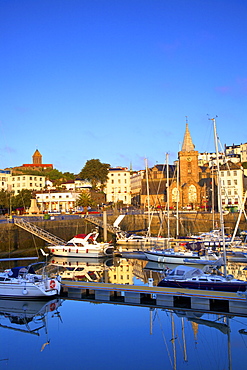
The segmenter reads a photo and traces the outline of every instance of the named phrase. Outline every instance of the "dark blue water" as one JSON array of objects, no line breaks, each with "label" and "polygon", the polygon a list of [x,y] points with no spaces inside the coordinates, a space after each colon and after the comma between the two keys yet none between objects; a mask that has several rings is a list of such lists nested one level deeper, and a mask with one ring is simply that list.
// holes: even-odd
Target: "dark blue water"
[{"label": "dark blue water", "polygon": [[[203,369],[207,370],[230,369],[246,369],[247,364],[247,318],[239,316],[227,317],[223,314],[194,313],[187,311],[178,311],[155,309],[145,307],[67,300],[62,300],[46,302],[33,302],[0,300],[0,334],[1,338],[0,355],[0,369],[91,369]],[[131,275],[135,284],[143,284],[142,280]],[[133,271],[133,263],[129,262],[128,274]],[[114,275],[116,271],[111,267],[108,278]],[[124,263],[126,269],[128,264]]]}]

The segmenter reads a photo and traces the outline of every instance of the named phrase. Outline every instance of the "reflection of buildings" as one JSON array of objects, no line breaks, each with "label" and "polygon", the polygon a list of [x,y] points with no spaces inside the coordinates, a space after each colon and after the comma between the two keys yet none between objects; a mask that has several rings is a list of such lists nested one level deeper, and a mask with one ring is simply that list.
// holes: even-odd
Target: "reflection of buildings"
[{"label": "reflection of buildings", "polygon": [[114,284],[125,284],[132,285],[133,283],[133,267],[129,262],[129,261],[124,259],[120,259],[118,264],[117,266],[113,266],[109,269],[108,274],[108,282]]},{"label": "reflection of buildings", "polygon": [[147,280],[145,275],[144,268],[148,261],[144,260],[133,259],[128,262],[133,265],[133,275],[137,278],[141,280],[145,283],[147,283]]},{"label": "reflection of buildings", "polygon": [[227,274],[230,274],[234,276],[234,278],[243,280],[247,280],[247,270],[243,270],[247,265],[244,263],[232,263],[228,262],[227,267]]}]

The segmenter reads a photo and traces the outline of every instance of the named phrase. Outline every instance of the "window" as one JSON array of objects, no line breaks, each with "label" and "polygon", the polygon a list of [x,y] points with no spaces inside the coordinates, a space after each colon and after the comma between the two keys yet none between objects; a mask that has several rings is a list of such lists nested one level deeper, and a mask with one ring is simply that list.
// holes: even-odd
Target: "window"
[{"label": "window", "polygon": [[37,177],[34,177],[34,181],[37,181]]},{"label": "window", "polygon": [[114,184],[114,180],[111,180],[111,183]]},{"label": "window", "polygon": [[236,176],[237,176],[237,172],[238,171],[234,170],[233,175]]},{"label": "window", "polygon": [[230,176],[230,171],[227,171],[227,176]]},{"label": "window", "polygon": [[237,185],[237,180],[234,180],[234,184]]},{"label": "window", "polygon": [[229,185],[231,185],[231,180],[228,180],[227,183]]},{"label": "window", "polygon": [[30,183],[29,186],[32,187],[32,183]]},{"label": "window", "polygon": [[221,177],[224,177],[224,171],[221,171]]},{"label": "window", "polygon": [[28,179],[32,180],[32,177],[31,177]]},{"label": "window", "polygon": [[121,179],[118,179],[118,183],[120,184],[121,183]]}]

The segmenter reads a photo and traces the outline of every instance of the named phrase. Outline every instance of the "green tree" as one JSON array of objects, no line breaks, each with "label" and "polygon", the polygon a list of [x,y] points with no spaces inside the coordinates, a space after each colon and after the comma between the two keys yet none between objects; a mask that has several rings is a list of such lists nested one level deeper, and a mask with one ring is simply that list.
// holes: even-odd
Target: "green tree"
[{"label": "green tree", "polygon": [[11,206],[12,204],[12,209],[23,208],[29,208],[31,204],[32,192],[31,190],[26,189],[22,189],[19,194],[15,195],[17,196],[12,197]]},{"label": "green tree", "polygon": [[98,184],[100,183],[101,184],[101,188],[103,188],[105,183],[106,183],[108,177],[108,173],[110,165],[109,164],[101,163],[99,159],[92,159],[87,161],[84,167],[81,171],[79,175],[82,179],[90,181],[93,189],[96,189]]},{"label": "green tree", "polygon": [[8,191],[2,189],[0,192],[0,213],[4,213],[9,211],[11,204],[11,199],[12,193]]},{"label": "green tree", "polygon": [[64,172],[63,175],[64,180],[68,181],[69,180],[74,180],[75,179],[75,175],[72,173],[68,172]]},{"label": "green tree", "polygon": [[91,207],[95,206],[95,203],[90,194],[86,191],[82,191],[79,196],[76,202],[76,205],[82,207]]},{"label": "green tree", "polygon": [[52,169],[47,175],[48,179],[54,182],[55,184],[56,185],[60,185],[63,180],[63,173],[56,169]]}]

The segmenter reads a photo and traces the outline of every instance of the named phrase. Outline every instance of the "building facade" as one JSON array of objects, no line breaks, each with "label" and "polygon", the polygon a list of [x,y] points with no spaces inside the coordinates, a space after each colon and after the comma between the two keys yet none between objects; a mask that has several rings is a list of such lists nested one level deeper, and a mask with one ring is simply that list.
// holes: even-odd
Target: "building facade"
[{"label": "building facade", "polygon": [[232,163],[230,161],[220,167],[221,188],[222,204],[224,209],[232,209],[239,210],[241,207],[244,194],[244,172],[242,167],[240,163]]},{"label": "building facade", "polygon": [[117,203],[121,202],[125,205],[130,205],[131,203],[131,199],[130,176],[130,172],[128,168],[126,167],[117,167],[115,168],[109,168],[108,179],[105,188],[106,198],[106,202],[109,203]]},{"label": "building facade", "polygon": [[37,192],[36,194],[36,198],[37,204],[41,212],[64,213],[69,213],[75,210],[76,208],[76,201],[80,194],[79,192],[65,191],[59,191],[53,190],[55,191],[43,192]]},{"label": "building facade", "polygon": [[45,183],[46,177],[44,176],[38,176],[21,174],[19,175],[13,175],[9,178],[10,184],[10,191],[12,191],[15,195],[19,194],[21,190],[25,189],[29,190],[34,191],[34,192],[39,191],[45,188]]},{"label": "building facade", "polygon": [[2,190],[6,191],[10,191],[11,187],[10,189],[10,185],[11,171],[9,170],[0,170],[0,191]]}]

